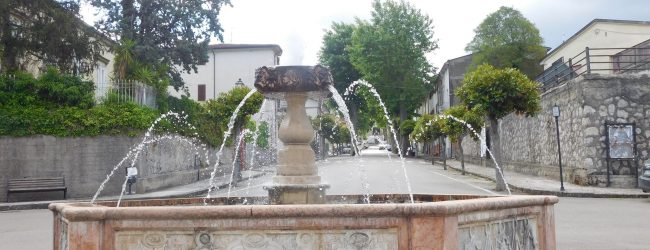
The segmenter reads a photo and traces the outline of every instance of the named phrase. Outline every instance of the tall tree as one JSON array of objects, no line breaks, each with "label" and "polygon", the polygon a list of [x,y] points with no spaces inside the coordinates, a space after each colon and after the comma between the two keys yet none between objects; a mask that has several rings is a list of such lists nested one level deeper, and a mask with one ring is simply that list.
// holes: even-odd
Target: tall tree
[{"label": "tall tree", "polygon": [[[532,116],[536,115],[541,109],[541,100],[538,83],[532,81],[517,69],[510,68],[504,69],[498,69],[490,65],[485,64],[478,67],[465,75],[463,84],[457,91],[457,95],[464,105],[478,113],[486,116],[489,123],[489,133],[491,145],[491,150],[493,158],[498,164],[502,164],[500,136],[499,135],[499,124],[498,120],[513,112],[520,115]],[[505,189],[505,181],[499,171],[495,167],[497,183],[497,190],[501,191]]]},{"label": "tall tree", "polygon": [[[425,54],[431,52],[437,48],[437,42],[433,37],[433,27],[432,20],[425,14],[410,4],[403,1],[397,2],[390,0],[386,1],[374,1],[370,21],[357,20],[357,28],[353,34],[350,55],[352,63],[362,74],[364,79],[368,80],[376,88],[391,111],[399,117],[401,121],[407,120],[410,113],[417,108],[430,89],[435,70],[426,59]],[[408,137],[402,136],[401,142],[402,148],[406,148],[408,143]]]},{"label": "tall tree", "polygon": [[517,10],[509,7],[501,7],[499,10],[487,16],[479,26],[475,30],[475,36],[471,42],[466,46],[466,51],[474,53],[473,65],[476,66],[487,63],[498,68],[517,68],[530,78],[533,79],[543,70],[539,63],[546,53],[546,49],[542,45],[543,41],[537,28]]},{"label": "tall tree", "polygon": [[[330,31],[328,29],[323,37],[323,45],[319,53],[319,62],[330,69],[333,77],[335,87],[339,93],[343,94],[351,83],[360,79],[360,74],[353,66],[350,61],[349,48],[352,42],[352,35],[355,28],[354,24],[336,23],[332,24]],[[358,123],[358,109],[363,99],[356,95],[350,95],[345,100],[347,106],[350,112],[350,116],[352,123],[356,126]]]},{"label": "tall tree", "polygon": [[103,49],[102,42],[108,42],[103,37],[79,19],[79,0],[0,0],[0,34],[1,72],[8,72],[19,70],[24,70],[30,67],[54,66],[64,73],[77,74],[84,74],[92,72],[95,63],[101,54]]},{"label": "tall tree", "polygon": [[89,0],[92,5],[104,11],[106,15],[100,21],[96,23],[96,27],[110,37],[125,42],[133,42],[131,53],[134,61],[143,64],[149,64],[155,67],[159,64],[174,65],[179,67],[168,67],[167,73],[171,79],[171,85],[178,89],[184,84],[180,76],[181,72],[197,72],[196,65],[206,64],[208,60],[207,50],[210,37],[214,36],[221,40],[223,31],[218,16],[222,6],[230,4],[229,0],[195,0],[173,1],[143,0]]}]

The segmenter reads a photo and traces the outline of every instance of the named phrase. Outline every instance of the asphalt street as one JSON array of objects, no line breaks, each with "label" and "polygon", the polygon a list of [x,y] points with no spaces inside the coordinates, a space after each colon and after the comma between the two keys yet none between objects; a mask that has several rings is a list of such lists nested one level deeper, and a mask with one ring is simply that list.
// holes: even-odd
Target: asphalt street
[{"label": "asphalt street", "polygon": [[[493,191],[493,182],[469,176],[464,176],[454,171],[444,171],[440,165],[432,167],[430,162],[426,162],[419,159],[408,158],[403,161],[397,156],[391,154],[389,159],[388,151],[382,150],[364,150],[361,157],[352,157],[347,155],[329,158],[325,161],[316,162],[323,183],[331,185],[327,191],[327,195],[362,194],[385,194],[396,193],[409,194],[409,184],[413,194],[459,194],[492,195],[506,194]],[[230,190],[230,196],[266,196],[266,191],[261,187],[271,182],[273,174],[269,174],[261,178],[258,178],[242,183]],[[227,189],[221,189],[211,195],[217,196],[227,196]],[[406,168],[406,175],[403,173]]]}]

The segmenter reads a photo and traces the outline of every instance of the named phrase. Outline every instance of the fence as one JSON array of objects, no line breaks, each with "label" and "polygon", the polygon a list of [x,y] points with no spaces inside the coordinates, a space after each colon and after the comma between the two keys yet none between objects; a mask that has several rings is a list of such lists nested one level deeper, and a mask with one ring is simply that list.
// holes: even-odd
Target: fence
[{"label": "fence", "polygon": [[137,81],[121,80],[114,80],[109,84],[98,84],[95,92],[95,96],[98,102],[102,102],[107,100],[121,102],[133,102],[139,105],[157,109],[156,100],[156,90],[152,87]]},{"label": "fence", "polygon": [[573,57],[568,59],[566,62],[562,61],[555,63],[536,78],[536,81],[542,83],[544,87],[548,86],[554,83],[560,83],[584,74],[596,73],[603,74],[613,74],[630,73],[650,70],[650,40],[630,48],[592,48],[586,47],[584,51]]}]

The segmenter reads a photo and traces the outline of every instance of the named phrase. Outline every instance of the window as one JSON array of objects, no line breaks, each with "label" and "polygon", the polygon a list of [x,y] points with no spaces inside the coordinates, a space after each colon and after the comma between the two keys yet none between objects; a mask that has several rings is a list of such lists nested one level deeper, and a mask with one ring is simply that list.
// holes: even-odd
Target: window
[{"label": "window", "polygon": [[198,96],[198,101],[205,101],[206,99],[206,86],[205,84],[202,84],[198,85],[198,93],[197,98]]}]

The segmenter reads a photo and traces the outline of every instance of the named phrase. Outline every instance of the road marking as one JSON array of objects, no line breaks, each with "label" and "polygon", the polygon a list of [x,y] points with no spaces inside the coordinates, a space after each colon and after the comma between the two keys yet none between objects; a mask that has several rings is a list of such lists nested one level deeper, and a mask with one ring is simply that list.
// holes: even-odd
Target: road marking
[{"label": "road marking", "polygon": [[495,195],[501,195],[490,190],[485,189],[475,185],[468,182],[451,177],[437,172],[433,170],[430,171],[430,172],[447,178],[453,180],[470,186],[488,193]]}]

